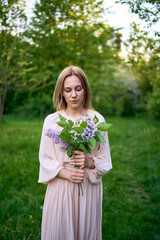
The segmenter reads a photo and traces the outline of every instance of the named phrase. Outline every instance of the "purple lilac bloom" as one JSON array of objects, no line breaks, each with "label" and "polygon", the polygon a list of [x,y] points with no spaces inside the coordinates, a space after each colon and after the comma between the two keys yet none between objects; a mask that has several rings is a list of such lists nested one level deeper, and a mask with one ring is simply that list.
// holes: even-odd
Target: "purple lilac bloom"
[{"label": "purple lilac bloom", "polygon": [[87,125],[85,129],[84,128],[84,132],[82,136],[83,140],[87,141],[87,143],[89,139],[95,136],[94,133],[94,127],[95,123],[93,119],[91,118],[93,117],[87,116],[85,119],[85,120],[87,123]]},{"label": "purple lilac bloom", "polygon": [[95,129],[94,128],[95,123],[92,117],[88,116],[85,118],[86,123],[87,121],[87,127],[88,125],[91,129]]},{"label": "purple lilac bloom", "polygon": [[69,144],[68,144],[63,141],[63,142],[60,147],[60,151],[64,151],[62,152],[66,151],[66,149]]},{"label": "purple lilac bloom", "polygon": [[62,140],[58,137],[61,132],[61,131],[56,130],[48,129],[46,134],[45,135],[52,139],[53,142],[57,144],[60,143],[61,143],[60,150],[60,151],[64,151],[62,152],[66,151],[67,146],[69,145],[71,145]]},{"label": "purple lilac bloom", "polygon": [[57,130],[48,129],[46,134],[44,135],[46,135],[50,138],[52,138],[52,141],[57,144],[58,143],[62,142],[62,141],[58,136],[61,132]]}]

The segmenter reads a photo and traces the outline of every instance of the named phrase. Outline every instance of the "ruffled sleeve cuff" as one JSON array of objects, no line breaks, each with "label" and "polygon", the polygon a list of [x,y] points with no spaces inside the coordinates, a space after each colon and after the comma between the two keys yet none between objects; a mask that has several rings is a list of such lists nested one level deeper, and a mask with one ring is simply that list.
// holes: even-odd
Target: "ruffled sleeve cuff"
[{"label": "ruffled sleeve cuff", "polygon": [[104,145],[100,144],[98,144],[97,149],[92,153],[87,155],[87,157],[93,161],[94,163],[95,168],[93,169],[85,168],[85,174],[89,181],[93,184],[97,184],[101,182],[102,178],[102,176],[106,174],[112,169],[112,165],[110,151],[108,138],[108,134],[107,132],[103,132],[104,140],[105,138],[105,143]]}]

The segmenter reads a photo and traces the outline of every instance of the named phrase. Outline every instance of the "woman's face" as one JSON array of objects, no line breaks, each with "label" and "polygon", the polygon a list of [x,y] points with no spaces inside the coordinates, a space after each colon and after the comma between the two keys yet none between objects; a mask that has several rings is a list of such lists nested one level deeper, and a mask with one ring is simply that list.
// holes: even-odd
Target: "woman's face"
[{"label": "woman's face", "polygon": [[81,81],[76,75],[71,75],[73,76],[69,76],[64,80],[63,93],[63,97],[64,97],[67,104],[67,107],[72,108],[77,108],[82,107],[82,103],[84,99],[84,89],[83,89]]}]

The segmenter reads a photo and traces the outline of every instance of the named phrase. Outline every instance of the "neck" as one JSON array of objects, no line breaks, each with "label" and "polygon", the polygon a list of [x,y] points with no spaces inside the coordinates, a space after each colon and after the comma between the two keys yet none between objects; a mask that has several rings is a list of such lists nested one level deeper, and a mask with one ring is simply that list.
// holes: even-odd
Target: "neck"
[{"label": "neck", "polygon": [[71,116],[75,116],[84,115],[86,114],[86,109],[85,109],[82,107],[81,107],[77,109],[67,107],[65,111],[67,115]]}]

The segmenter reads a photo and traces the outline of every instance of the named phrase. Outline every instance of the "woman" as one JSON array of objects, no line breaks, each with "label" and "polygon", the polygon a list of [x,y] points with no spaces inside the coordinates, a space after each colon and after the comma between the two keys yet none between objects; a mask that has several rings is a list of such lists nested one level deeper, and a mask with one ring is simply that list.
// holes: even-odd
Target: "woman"
[{"label": "woman", "polygon": [[[39,183],[46,183],[48,184],[44,202],[42,222],[41,240],[102,240],[102,234],[101,226],[102,220],[102,176],[108,172],[112,167],[107,132],[102,133],[106,141],[105,145],[97,144],[95,150],[92,150],[91,154],[85,154],[79,151],[75,151],[70,159],[65,152],[60,151],[60,147],[59,144],[54,144],[51,139],[47,136],[45,134],[49,128],[60,130],[61,128],[56,123],[59,119],[59,113],[66,118],[76,122],[80,118],[84,119],[87,114],[92,117],[97,116],[100,122],[104,122],[105,121],[102,115],[91,108],[91,97],[89,85],[85,73],[79,68],[75,66],[69,66],[62,71],[56,83],[53,99],[57,110],[58,111],[46,117],[43,128],[39,153],[40,165]],[[81,184],[83,191],[83,195],[78,193],[78,185]],[[75,168],[74,165],[79,165],[81,168]]]}]

